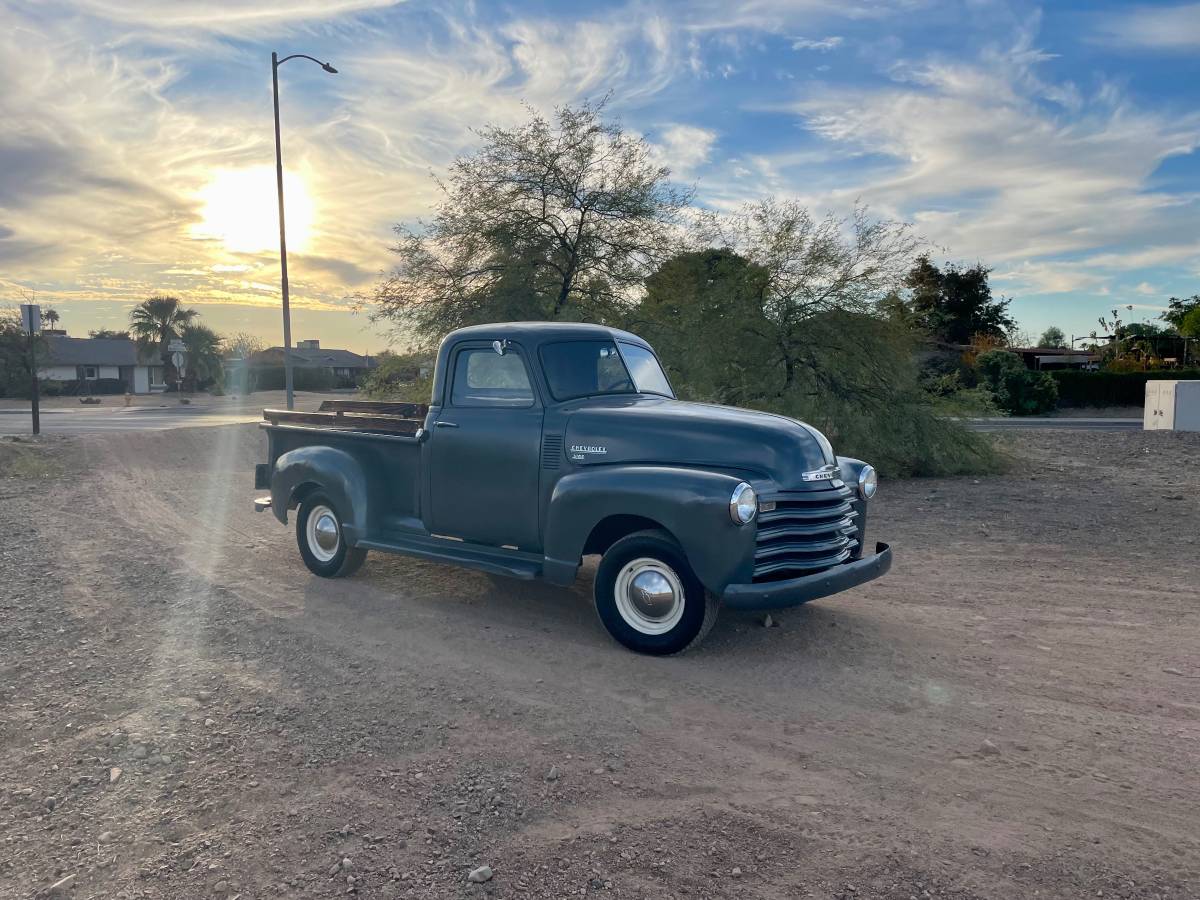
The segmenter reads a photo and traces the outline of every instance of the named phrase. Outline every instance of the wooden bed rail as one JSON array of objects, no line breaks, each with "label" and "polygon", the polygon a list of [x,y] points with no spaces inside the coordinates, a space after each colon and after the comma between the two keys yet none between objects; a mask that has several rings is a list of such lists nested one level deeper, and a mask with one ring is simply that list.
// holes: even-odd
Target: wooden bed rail
[{"label": "wooden bed rail", "polygon": [[[398,408],[396,412],[387,412],[374,407],[367,411],[348,410],[344,408],[325,410],[323,402],[322,411],[305,412],[276,409],[263,409],[263,418],[275,425],[302,425],[323,427],[335,430],[364,431],[393,434],[413,435],[423,426],[424,416],[405,417]],[[391,404],[392,407],[404,407],[415,412],[417,404]],[[358,401],[332,401],[344,403],[354,403]]]},{"label": "wooden bed rail", "polygon": [[377,415],[397,416],[406,419],[424,419],[429,409],[427,404],[384,401],[354,400],[325,400],[320,404],[319,411],[328,412],[363,413]]}]

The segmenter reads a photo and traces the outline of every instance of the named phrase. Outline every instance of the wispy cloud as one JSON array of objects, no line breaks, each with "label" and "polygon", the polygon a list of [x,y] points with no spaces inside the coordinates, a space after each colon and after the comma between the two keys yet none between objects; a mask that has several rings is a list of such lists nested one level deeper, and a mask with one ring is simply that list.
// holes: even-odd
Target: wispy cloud
[{"label": "wispy cloud", "polygon": [[681,124],[673,124],[662,129],[655,147],[661,163],[670,168],[674,176],[681,179],[689,179],[695,177],[698,169],[709,160],[718,135],[714,130]]},{"label": "wispy cloud", "polygon": [[1106,44],[1122,47],[1174,51],[1188,51],[1200,48],[1200,3],[1186,3],[1172,6],[1138,6],[1099,17],[1094,33],[1096,38]]},{"label": "wispy cloud", "polygon": [[318,21],[332,20],[348,14],[397,5],[401,0],[168,0],[76,0],[72,5],[96,17],[111,21],[137,25],[152,29],[195,29],[242,35],[257,28],[300,25]]},{"label": "wispy cloud", "polygon": [[[915,221],[930,238],[961,256],[998,262],[1035,260],[1120,245],[1155,247],[1174,229],[1197,218],[1194,198],[1146,191],[1147,180],[1164,160],[1200,147],[1200,114],[1155,113],[1128,101],[1110,84],[1086,96],[1071,85],[1045,82],[1036,69],[1045,57],[1024,36],[1008,50],[988,49],[976,61],[934,58],[892,67],[893,85],[883,89],[824,90],[800,100],[794,107],[814,134],[854,152],[882,155],[891,161],[878,164],[866,179],[849,178],[834,194],[846,199],[860,198]],[[1058,264],[1051,279],[1048,266],[1024,266],[1027,279],[1042,270],[1042,288],[1065,292],[1099,284],[1098,278]]]},{"label": "wispy cloud", "polygon": [[[200,223],[213,171],[269,168],[274,163],[268,56],[273,47],[330,57],[343,73],[333,78],[302,62],[281,69],[284,159],[313,200],[313,234],[290,268],[296,308],[330,316],[388,266],[392,224],[424,216],[439,196],[431,177],[478,143],[478,126],[520,122],[529,110],[608,96],[610,113],[647,138],[678,179],[697,184],[699,202],[720,211],[768,194],[794,195],[819,208],[844,208],[861,199],[880,214],[907,219],[952,257],[993,264],[1003,290],[1062,298],[1150,297],[1200,273],[1200,190],[1188,161],[1200,146],[1200,116],[1182,92],[1171,103],[1115,67],[1102,78],[1070,59],[1088,39],[1154,51],[1196,46],[1200,4],[1140,7],[1090,17],[1091,30],[1044,48],[1037,17],[1023,19],[1003,0],[977,4],[971,21],[944,0],[749,0],[639,0],[588,8],[482,4],[459,0],[436,4],[377,0],[46,0],[37,4],[0,2],[0,292],[27,285],[82,309],[88,300],[106,314],[155,290],[169,290],[195,303],[264,311],[278,302],[276,253],[237,253]],[[1158,167],[1180,161],[1168,180],[1152,179]],[[1173,55],[1182,82],[1188,57]],[[931,46],[930,30],[954,37]]]},{"label": "wispy cloud", "polygon": [[836,49],[844,43],[843,37],[839,36],[831,36],[819,39],[813,39],[799,38],[793,39],[791,46],[793,50],[811,50],[825,52]]}]

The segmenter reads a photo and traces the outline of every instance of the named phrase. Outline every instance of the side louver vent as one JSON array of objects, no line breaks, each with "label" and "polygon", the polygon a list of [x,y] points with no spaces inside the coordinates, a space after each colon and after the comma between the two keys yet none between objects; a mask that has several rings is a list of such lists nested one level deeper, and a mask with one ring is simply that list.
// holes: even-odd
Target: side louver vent
[{"label": "side louver vent", "polygon": [[542,466],[546,469],[556,469],[560,467],[563,454],[563,436],[546,434],[543,439],[542,454]]}]

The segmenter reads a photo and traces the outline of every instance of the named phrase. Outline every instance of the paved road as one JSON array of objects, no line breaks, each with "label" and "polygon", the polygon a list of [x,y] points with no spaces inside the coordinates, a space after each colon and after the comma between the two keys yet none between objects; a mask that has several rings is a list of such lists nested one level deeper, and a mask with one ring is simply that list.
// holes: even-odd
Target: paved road
[{"label": "paved road", "polygon": [[967,420],[968,426],[974,430],[985,431],[993,431],[1019,429],[1037,429],[1109,431],[1142,430],[1143,420],[1139,418],[1083,418],[1061,417],[1013,417],[1011,418],[974,418]]},{"label": "paved road", "polygon": [[[210,410],[203,408],[171,407],[122,408],[104,409],[45,409],[41,411],[40,424],[43,433],[75,433],[148,430],[159,431],[182,427],[216,426],[261,421],[261,410]],[[30,434],[32,429],[29,409],[0,409],[0,434]]]}]

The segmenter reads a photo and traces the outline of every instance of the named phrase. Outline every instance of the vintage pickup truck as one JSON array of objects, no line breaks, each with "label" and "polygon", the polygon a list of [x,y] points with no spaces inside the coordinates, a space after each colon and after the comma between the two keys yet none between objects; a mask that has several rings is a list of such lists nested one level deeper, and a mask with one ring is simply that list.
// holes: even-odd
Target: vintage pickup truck
[{"label": "vintage pickup truck", "polygon": [[270,460],[256,468],[256,487],[271,492],[254,503],[284,522],[292,509],[300,554],[310,571],[325,578],[349,575],[360,566],[368,550],[389,551],[502,575],[570,585],[587,555],[601,555],[594,582],[595,610],[612,637],[633,650],[654,654],[677,653],[699,642],[713,624],[720,606],[761,611],[789,607],[864,583],[887,572],[893,555],[885,543],[864,555],[867,505],[878,487],[874,469],[859,460],[835,456],[825,436],[807,424],[777,415],[677,400],[651,346],[630,332],[583,324],[513,323],[462,328],[445,337],[438,351],[430,405],[327,400],[316,413],[264,410]]}]

